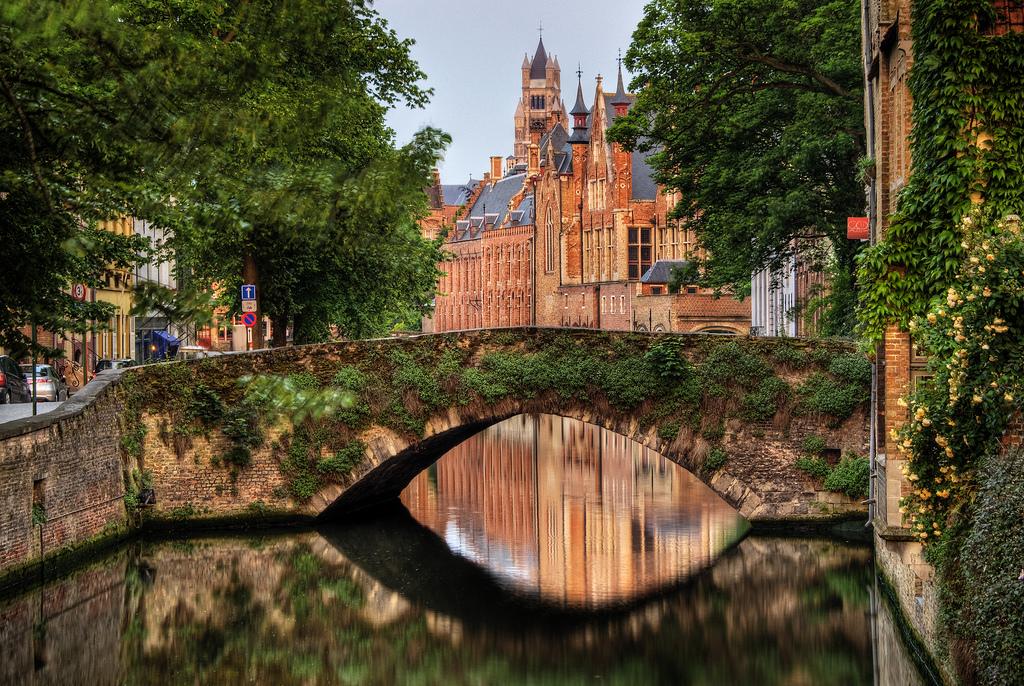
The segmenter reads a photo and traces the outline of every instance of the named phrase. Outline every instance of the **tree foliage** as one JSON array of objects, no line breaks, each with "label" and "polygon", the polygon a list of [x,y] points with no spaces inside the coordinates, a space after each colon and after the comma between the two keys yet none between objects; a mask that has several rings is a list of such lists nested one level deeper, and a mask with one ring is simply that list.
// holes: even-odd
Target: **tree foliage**
[{"label": "tree foliage", "polygon": [[989,211],[996,216],[1024,211],[1024,185],[1020,180],[1024,170],[1024,95],[1020,75],[1024,65],[1024,33],[1010,32],[1000,36],[986,30],[997,20],[993,3],[986,0],[916,0],[912,28],[914,63],[908,79],[913,103],[911,148],[912,170],[906,187],[900,193],[884,240],[862,254],[857,277],[862,286],[858,314],[864,336],[878,341],[889,323],[907,324],[909,318],[923,315],[934,297],[941,296],[956,278],[965,254],[958,228],[976,200],[983,200]]},{"label": "tree foliage", "polygon": [[829,256],[820,258],[819,265],[837,272],[823,327],[829,334],[852,328],[852,279],[841,277],[852,272],[856,246],[845,239],[846,216],[863,214],[865,202],[863,188],[857,177],[857,161],[864,153],[858,4],[844,0],[713,0],[651,0],[625,57],[639,90],[635,106],[613,126],[609,137],[632,149],[653,150],[652,162],[659,182],[680,191],[684,200],[674,211],[692,227],[709,254],[701,269],[706,285],[731,288],[741,295],[749,292],[751,274],[765,268],[782,269],[795,252],[823,242]]},{"label": "tree foliage", "polygon": [[119,238],[96,229],[97,221],[120,216],[142,216],[172,236],[165,253],[176,258],[180,278],[203,287],[215,281],[229,288],[240,281],[244,257],[252,256],[266,276],[260,297],[268,315],[293,321],[300,341],[323,338],[334,323],[353,336],[376,332],[430,299],[439,247],[418,237],[414,219],[424,208],[428,172],[448,137],[429,129],[398,150],[383,118],[388,106],[422,106],[430,92],[418,84],[424,76],[408,54],[411,41],[400,39],[363,0],[329,3],[318,0],[126,0],[51,2],[16,0],[0,9],[0,215],[4,237],[22,256],[0,282],[0,344],[14,347],[25,342],[15,329],[33,318],[47,329],[81,328],[88,319],[107,319],[105,306],[77,303],[66,294],[72,283],[99,284],[106,268],[132,268],[144,246],[135,237]]},{"label": "tree foliage", "polygon": [[353,338],[383,332],[409,312],[429,301],[436,281],[439,245],[422,240],[414,220],[426,208],[424,192],[432,165],[449,138],[427,128],[406,146],[395,150],[393,133],[383,122],[388,106],[401,102],[414,107],[425,103],[430,93],[417,84],[424,75],[407,54],[411,41],[399,39],[383,20],[361,1],[320,6],[306,22],[295,22],[291,13],[262,12],[260,22],[243,21],[231,42],[263,53],[258,72],[241,87],[206,105],[209,119],[215,120],[241,109],[257,123],[269,122],[255,138],[247,126],[216,134],[222,145],[208,161],[203,178],[217,181],[213,185],[197,184],[173,243],[182,262],[196,278],[222,284],[231,295],[242,278],[243,260],[247,255],[255,266],[263,312],[272,318],[279,343],[290,321],[296,342],[324,340],[333,324]]}]

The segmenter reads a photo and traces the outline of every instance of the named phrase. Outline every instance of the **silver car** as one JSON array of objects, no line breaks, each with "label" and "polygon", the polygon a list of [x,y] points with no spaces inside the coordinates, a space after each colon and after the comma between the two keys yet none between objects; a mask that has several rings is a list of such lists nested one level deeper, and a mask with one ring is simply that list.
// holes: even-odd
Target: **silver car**
[{"label": "silver car", "polygon": [[[68,388],[63,378],[59,376],[52,366],[44,364],[36,364],[36,401],[44,401],[59,402],[68,399]],[[32,364],[22,364],[21,369],[27,377],[27,384],[31,395],[32,388]]]}]

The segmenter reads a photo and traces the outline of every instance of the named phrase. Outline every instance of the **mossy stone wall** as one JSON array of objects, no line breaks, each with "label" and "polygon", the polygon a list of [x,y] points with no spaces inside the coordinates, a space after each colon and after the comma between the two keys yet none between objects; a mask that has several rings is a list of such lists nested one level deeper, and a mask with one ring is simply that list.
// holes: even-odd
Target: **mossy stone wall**
[{"label": "mossy stone wall", "polygon": [[[751,520],[826,519],[863,511],[858,499],[825,490],[824,483],[794,466],[811,436],[836,453],[866,454],[870,367],[851,345],[837,342],[529,329],[511,329],[298,347],[143,368],[132,372],[133,405],[125,409],[127,446],[138,463],[138,478],[152,484],[157,499],[147,516],[159,519],[186,519],[336,514],[394,496],[437,455],[483,427],[522,412],[543,412],[576,418],[612,429],[658,450],[696,474]],[[285,392],[315,404],[318,394],[342,401],[329,412],[294,420],[275,410],[273,400],[252,392],[254,376],[283,379]]]}]

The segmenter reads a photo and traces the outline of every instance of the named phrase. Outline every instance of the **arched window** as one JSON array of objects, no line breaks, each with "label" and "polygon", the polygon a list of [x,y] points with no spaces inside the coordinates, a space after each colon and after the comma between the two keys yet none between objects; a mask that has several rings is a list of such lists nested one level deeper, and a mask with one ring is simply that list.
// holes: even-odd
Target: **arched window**
[{"label": "arched window", "polygon": [[547,209],[545,230],[546,240],[546,271],[550,273],[554,270],[554,236],[553,213],[550,204]]}]

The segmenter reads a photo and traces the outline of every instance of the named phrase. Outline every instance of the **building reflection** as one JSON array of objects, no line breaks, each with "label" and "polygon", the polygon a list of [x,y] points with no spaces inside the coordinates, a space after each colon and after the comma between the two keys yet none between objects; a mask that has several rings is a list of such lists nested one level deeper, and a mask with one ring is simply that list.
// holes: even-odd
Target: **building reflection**
[{"label": "building reflection", "polygon": [[654,593],[707,567],[742,533],[746,524],[736,512],[694,476],[657,453],[617,433],[576,420],[548,415],[520,415],[487,429],[452,450],[412,482],[401,497],[408,510],[421,523],[443,538],[452,550],[486,568],[508,588],[566,606],[595,606],[620,602]]}]

